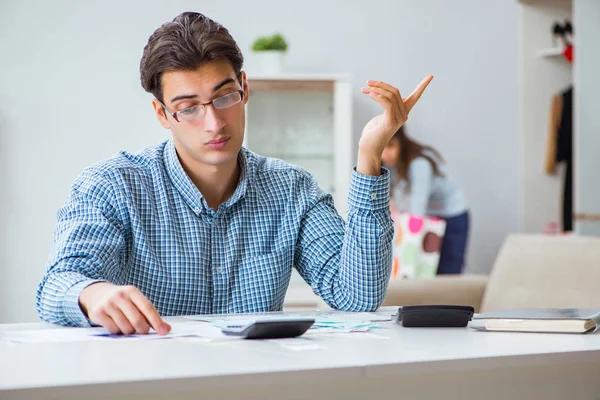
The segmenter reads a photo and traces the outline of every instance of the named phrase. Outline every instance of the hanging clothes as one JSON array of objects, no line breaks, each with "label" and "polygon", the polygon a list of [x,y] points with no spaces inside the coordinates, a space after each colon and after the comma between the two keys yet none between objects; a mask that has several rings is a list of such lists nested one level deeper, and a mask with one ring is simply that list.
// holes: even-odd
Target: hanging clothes
[{"label": "hanging clothes", "polygon": [[572,116],[573,97],[573,86],[562,93],[562,110],[560,123],[557,134],[556,141],[556,163],[564,162],[566,167],[563,188],[563,200],[562,204],[563,214],[563,231],[567,232],[573,230],[573,140]]},{"label": "hanging clothes", "polygon": [[562,231],[568,232],[573,230],[573,143],[572,118],[573,96],[573,87],[570,87],[561,93],[553,96],[550,114],[549,132],[547,146],[545,165],[544,169],[547,174],[555,174],[557,164],[561,162],[565,164],[565,175],[563,181],[562,208]]}]

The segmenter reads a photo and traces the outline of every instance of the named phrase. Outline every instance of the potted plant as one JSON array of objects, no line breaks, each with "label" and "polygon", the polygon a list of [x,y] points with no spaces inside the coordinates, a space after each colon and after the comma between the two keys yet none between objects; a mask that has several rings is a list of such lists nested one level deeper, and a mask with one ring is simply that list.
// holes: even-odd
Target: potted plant
[{"label": "potted plant", "polygon": [[276,33],[270,36],[262,36],[257,38],[252,45],[252,50],[256,55],[263,73],[272,74],[280,73],[283,69],[284,60],[288,45],[284,37],[280,33]]}]

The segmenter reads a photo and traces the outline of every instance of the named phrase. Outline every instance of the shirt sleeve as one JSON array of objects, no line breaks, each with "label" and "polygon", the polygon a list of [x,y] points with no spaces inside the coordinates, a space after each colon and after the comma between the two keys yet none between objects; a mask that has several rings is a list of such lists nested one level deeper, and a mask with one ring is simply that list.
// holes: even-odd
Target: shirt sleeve
[{"label": "shirt sleeve", "polygon": [[389,200],[390,173],[385,168],[380,176],[366,176],[353,171],[350,184],[347,223],[340,217],[335,208],[331,196],[318,189],[316,182],[312,179],[305,179],[303,189],[308,206],[302,218],[295,258],[298,271],[317,294],[332,308],[349,311],[371,311],[377,309],[383,301],[386,292],[391,270],[392,254],[393,224],[390,215]]},{"label": "shirt sleeve", "polygon": [[76,181],[66,202],[57,212],[57,223],[51,252],[46,271],[37,291],[37,312],[42,321],[69,326],[90,326],[91,322],[79,308],[79,295],[84,288],[96,282],[109,281],[108,277],[115,274],[119,266],[119,260],[124,247],[123,225],[118,221],[116,209],[110,204],[114,204],[114,192],[109,181],[90,171],[85,171]]},{"label": "shirt sleeve", "polygon": [[430,196],[433,177],[433,170],[429,161],[422,157],[418,157],[412,161],[409,168],[410,180],[410,212],[415,215],[421,216],[425,216],[427,211]]}]

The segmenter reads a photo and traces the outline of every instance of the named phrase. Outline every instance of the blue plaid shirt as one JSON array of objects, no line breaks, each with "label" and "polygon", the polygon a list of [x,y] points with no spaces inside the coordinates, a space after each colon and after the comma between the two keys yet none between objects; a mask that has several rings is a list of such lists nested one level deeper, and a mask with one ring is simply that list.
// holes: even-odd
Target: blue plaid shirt
[{"label": "blue plaid shirt", "polygon": [[333,308],[354,311],[374,310],[382,303],[391,270],[393,228],[389,211],[389,172],[384,169],[381,176],[374,177],[352,172],[347,223],[336,212],[331,196],[320,189],[312,176],[298,167],[242,149],[238,158],[241,171],[239,183],[232,197],[215,210],[210,207],[180,165],[172,139],[134,155],[124,152],[111,159],[89,167],[75,181],[69,198],[57,214],[57,227],[47,270],[37,292],[37,311],[42,320],[63,325],[89,326],[90,322],[80,310],[78,299],[82,289],[95,282],[106,281],[119,285],[134,285],[154,304],[161,315],[256,312],[281,310],[293,266],[318,295]]}]

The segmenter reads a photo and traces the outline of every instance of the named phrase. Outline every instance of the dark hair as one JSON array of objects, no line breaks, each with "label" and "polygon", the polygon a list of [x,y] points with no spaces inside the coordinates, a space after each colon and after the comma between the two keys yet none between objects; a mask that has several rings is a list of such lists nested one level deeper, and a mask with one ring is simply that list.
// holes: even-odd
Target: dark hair
[{"label": "dark hair", "polygon": [[420,144],[407,136],[402,126],[389,141],[399,141],[400,147],[400,153],[396,163],[398,181],[392,183],[393,185],[397,184],[399,180],[404,180],[407,182],[406,191],[409,192],[411,185],[409,170],[410,164],[415,158],[422,157],[426,159],[431,165],[434,175],[439,176],[444,176],[444,174],[440,171],[439,164],[444,161],[440,153],[432,147]]},{"label": "dark hair", "polygon": [[162,102],[162,95],[161,80],[163,72],[179,70],[192,70],[196,69],[206,62],[222,59],[228,60],[239,80],[243,62],[243,55],[236,42],[225,27],[200,13],[192,12],[184,12],[176,17],[170,22],[164,24],[154,31],[144,49],[140,64],[140,73],[142,87]]}]

